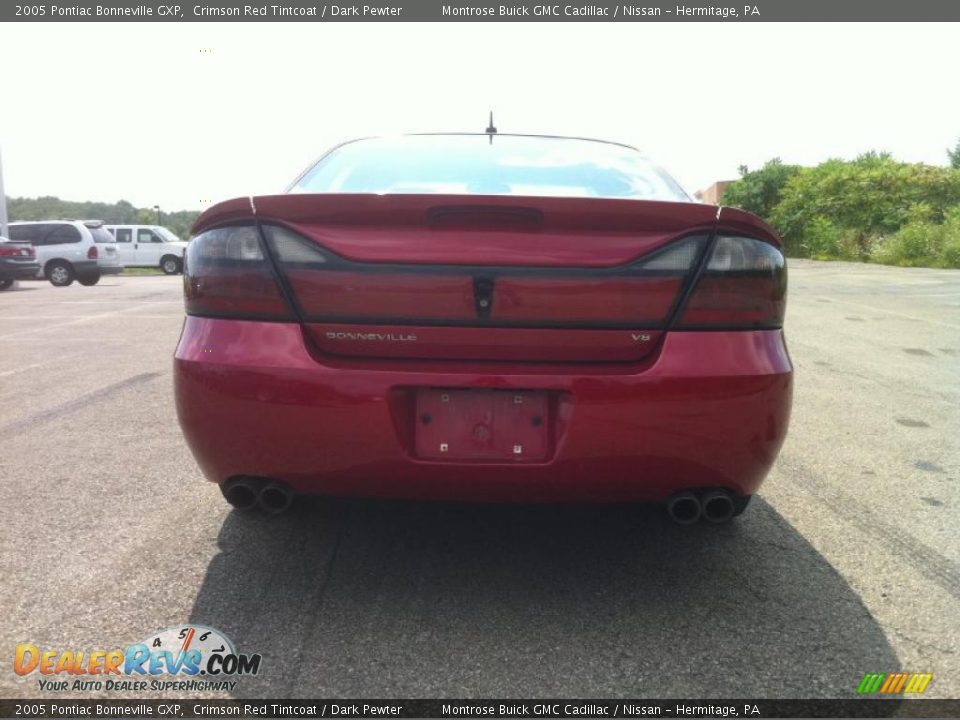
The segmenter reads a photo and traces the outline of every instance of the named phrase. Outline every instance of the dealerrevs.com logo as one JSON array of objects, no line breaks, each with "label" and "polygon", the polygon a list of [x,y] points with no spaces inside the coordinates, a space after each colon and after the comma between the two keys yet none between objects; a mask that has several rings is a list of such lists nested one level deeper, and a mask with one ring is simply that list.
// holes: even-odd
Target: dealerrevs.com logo
[{"label": "dealerrevs.com logo", "polygon": [[39,690],[46,691],[188,691],[233,690],[237,683],[234,677],[257,675],[261,664],[261,654],[239,654],[230,639],[216,629],[199,625],[186,625],[163,629],[124,649],[102,650],[69,650],[45,649],[31,643],[17,644],[14,659],[14,672],[21,676],[38,675]]}]

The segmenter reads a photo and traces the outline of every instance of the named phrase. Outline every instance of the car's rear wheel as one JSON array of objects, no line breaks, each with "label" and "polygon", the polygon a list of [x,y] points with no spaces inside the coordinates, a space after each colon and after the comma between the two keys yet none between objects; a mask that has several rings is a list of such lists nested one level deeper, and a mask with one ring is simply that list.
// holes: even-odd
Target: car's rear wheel
[{"label": "car's rear wheel", "polygon": [[81,275],[77,278],[81,285],[87,286],[91,286],[95,285],[100,281],[101,277],[101,273],[98,271],[94,273]]},{"label": "car's rear wheel", "polygon": [[181,260],[174,256],[165,256],[161,261],[160,265],[161,269],[165,274],[170,275],[178,274],[181,270]]},{"label": "car's rear wheel", "polygon": [[75,280],[75,274],[72,267],[68,263],[61,261],[54,261],[47,266],[46,275],[51,284],[58,287],[62,287],[69,286]]},{"label": "car's rear wheel", "polygon": [[0,281],[0,291],[8,289],[12,287],[14,283],[14,279],[4,279]]}]

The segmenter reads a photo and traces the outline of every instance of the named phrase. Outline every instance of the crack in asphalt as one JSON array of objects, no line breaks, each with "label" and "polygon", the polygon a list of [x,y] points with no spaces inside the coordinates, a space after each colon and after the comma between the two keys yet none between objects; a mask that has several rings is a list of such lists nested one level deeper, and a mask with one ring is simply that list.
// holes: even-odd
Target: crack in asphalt
[{"label": "crack in asphalt", "polygon": [[792,465],[799,476],[805,480],[803,487],[809,491],[832,512],[838,515],[864,533],[873,536],[886,545],[895,553],[909,560],[910,566],[955,598],[960,600],[960,570],[954,562],[893,524],[889,523],[853,497],[835,488],[830,488],[809,466],[782,455],[778,462],[783,465]]},{"label": "crack in asphalt", "polygon": [[928,654],[932,651],[950,655],[956,655],[957,651],[951,648],[941,646],[935,643],[920,640],[900,630],[896,629],[892,632],[896,637],[904,642],[914,646],[914,648],[923,653]]},{"label": "crack in asphalt", "polygon": [[149,372],[136,375],[91,392],[43,411],[34,414],[20,420],[14,421],[0,427],[0,434],[7,436],[18,435],[38,425],[53,419],[82,409],[91,404],[99,402],[127,388],[147,382],[161,376],[161,372]]},{"label": "crack in asphalt", "polygon": [[300,636],[300,643],[296,650],[296,659],[292,666],[300,670],[295,674],[291,674],[287,684],[285,697],[294,697],[297,693],[297,687],[305,670],[303,661],[308,641],[313,637],[319,620],[324,602],[344,539],[344,535],[349,524],[350,515],[353,511],[353,503],[348,503],[345,508],[335,531],[331,553],[325,568],[318,580],[315,592],[315,600],[312,604],[312,612]]}]

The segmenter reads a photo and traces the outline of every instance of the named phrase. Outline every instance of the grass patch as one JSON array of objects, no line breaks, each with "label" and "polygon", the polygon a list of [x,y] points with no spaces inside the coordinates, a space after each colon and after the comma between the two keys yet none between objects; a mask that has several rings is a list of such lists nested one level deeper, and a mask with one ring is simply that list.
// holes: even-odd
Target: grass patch
[{"label": "grass patch", "polygon": [[161,275],[165,274],[158,268],[142,267],[125,267],[123,271],[119,274],[123,276],[142,276]]}]

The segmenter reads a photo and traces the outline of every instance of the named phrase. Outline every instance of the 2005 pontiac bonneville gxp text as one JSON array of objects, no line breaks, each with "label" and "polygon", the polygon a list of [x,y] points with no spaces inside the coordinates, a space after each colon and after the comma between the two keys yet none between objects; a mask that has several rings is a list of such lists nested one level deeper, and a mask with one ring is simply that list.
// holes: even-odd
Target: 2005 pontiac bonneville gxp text
[{"label": "2005 pontiac bonneville gxp text", "polygon": [[575,138],[488,134],[437,134],[356,140],[329,151],[282,195],[237,198],[218,204],[199,217],[184,261],[186,320],[174,359],[177,411],[186,438],[203,472],[236,508],[282,512],[297,494],[514,502],[598,502],[663,501],[675,522],[726,521],[743,511],[769,471],[785,438],[791,405],[792,369],[783,338],[787,270],[779,239],[767,224],[746,212],[694,202],[673,180],[630,146]]}]

